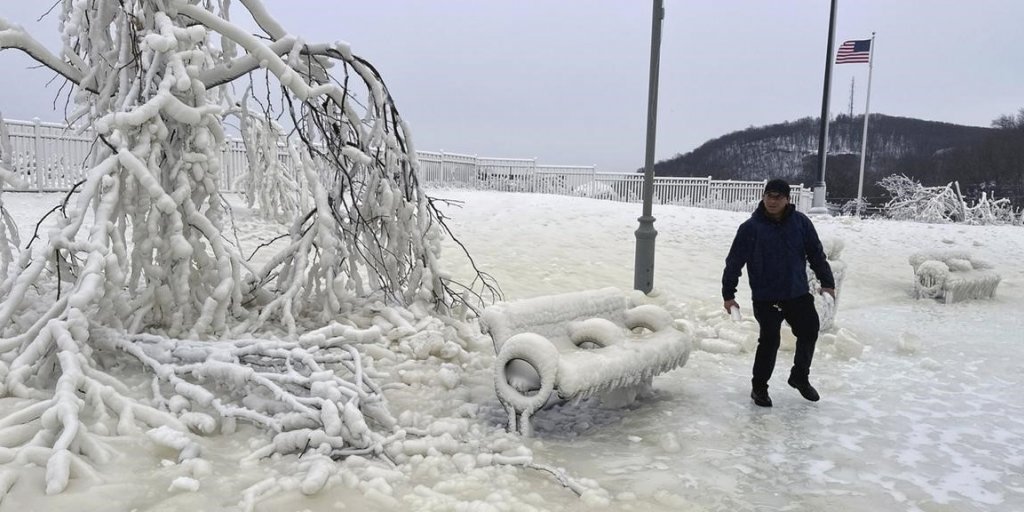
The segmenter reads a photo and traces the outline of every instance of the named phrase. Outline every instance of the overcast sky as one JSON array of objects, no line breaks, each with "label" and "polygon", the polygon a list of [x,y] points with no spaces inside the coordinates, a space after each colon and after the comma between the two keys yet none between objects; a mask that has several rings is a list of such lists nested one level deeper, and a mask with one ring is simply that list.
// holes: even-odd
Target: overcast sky
[{"label": "overcast sky", "polygon": [[[358,2],[334,0],[265,0],[267,7],[288,30],[311,42],[346,41],[382,73],[412,131],[417,149],[501,157],[534,158],[545,164],[596,165],[603,171],[630,171],[644,166],[652,1],[639,0],[379,0]],[[829,11],[828,0],[665,0],[656,156],[660,160],[691,150],[708,140],[742,128],[820,115]],[[877,32],[871,100],[871,112],[988,127],[994,118],[1024,109],[1024,0],[839,0],[835,47],[848,39],[865,39]],[[64,109],[51,107],[58,84],[45,86],[52,72],[28,68],[34,63],[16,51],[0,51],[0,110],[6,118],[60,120]],[[55,15],[36,23],[51,1],[0,0],[0,15],[31,30],[52,50],[58,47]],[[868,74],[867,64],[844,64],[833,67],[832,114],[848,111],[851,78],[856,78],[855,114],[863,113]]]}]

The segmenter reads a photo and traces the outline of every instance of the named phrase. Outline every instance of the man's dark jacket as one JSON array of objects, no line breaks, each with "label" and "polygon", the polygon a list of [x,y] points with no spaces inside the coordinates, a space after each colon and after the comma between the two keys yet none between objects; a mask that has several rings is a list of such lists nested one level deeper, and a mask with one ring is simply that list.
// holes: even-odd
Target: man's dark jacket
[{"label": "man's dark jacket", "polygon": [[815,228],[807,216],[797,211],[792,204],[788,205],[779,221],[771,220],[762,202],[747,221],[740,226],[727,257],[722,280],[722,293],[724,300],[734,300],[742,267],[746,265],[753,301],[778,301],[792,299],[809,293],[806,265],[809,261],[812,270],[824,288],[835,288],[834,279]]}]

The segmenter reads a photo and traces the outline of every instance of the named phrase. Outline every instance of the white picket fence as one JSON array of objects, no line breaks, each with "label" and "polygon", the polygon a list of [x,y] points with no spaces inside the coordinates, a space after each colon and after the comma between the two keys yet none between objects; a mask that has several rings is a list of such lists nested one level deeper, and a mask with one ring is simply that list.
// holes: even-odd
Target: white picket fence
[{"label": "white picket fence", "polygon": [[[643,175],[635,173],[598,172],[595,166],[559,166],[538,164],[535,159],[491,158],[449,153],[419,151],[419,183],[432,188],[442,187],[555,194],[632,202],[641,202]],[[0,133],[0,153],[23,182],[18,191],[66,191],[83,178],[95,140],[90,130],[76,130],[61,124],[5,120],[7,137]],[[681,205],[749,212],[760,199],[765,181],[737,181],[687,177],[655,177],[653,195],[655,203]],[[220,187],[226,191],[238,191],[238,178],[246,173],[247,161],[243,142],[231,139],[223,147],[223,160]],[[809,190],[801,185],[792,188],[791,200],[801,211],[809,210],[812,196]]]}]

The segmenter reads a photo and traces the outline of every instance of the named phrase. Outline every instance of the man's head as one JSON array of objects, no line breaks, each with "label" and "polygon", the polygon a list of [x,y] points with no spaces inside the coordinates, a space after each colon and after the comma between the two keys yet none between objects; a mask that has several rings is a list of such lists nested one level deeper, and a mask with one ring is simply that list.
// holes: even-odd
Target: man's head
[{"label": "man's head", "polygon": [[784,212],[789,203],[790,191],[790,185],[785,180],[779,179],[772,179],[766,184],[763,196],[763,203],[769,216],[773,218],[779,218]]}]

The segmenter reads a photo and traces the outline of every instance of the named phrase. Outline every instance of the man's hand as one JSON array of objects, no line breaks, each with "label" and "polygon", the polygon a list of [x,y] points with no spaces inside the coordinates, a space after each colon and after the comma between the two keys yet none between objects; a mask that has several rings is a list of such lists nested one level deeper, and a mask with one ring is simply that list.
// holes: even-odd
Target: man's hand
[{"label": "man's hand", "polygon": [[728,300],[724,301],[724,308],[727,313],[731,314],[731,308],[735,307],[739,309],[739,305],[735,299],[730,299],[732,300]]},{"label": "man's hand", "polygon": [[824,287],[820,289],[823,294],[827,294],[831,296],[834,301],[835,297],[835,289],[833,288],[824,288]]}]

